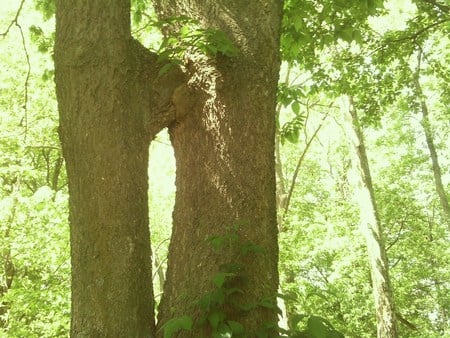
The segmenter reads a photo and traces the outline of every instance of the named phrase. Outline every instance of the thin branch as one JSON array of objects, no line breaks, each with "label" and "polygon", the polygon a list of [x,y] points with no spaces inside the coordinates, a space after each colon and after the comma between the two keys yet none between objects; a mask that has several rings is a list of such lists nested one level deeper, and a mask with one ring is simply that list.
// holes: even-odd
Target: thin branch
[{"label": "thin branch", "polygon": [[316,129],[311,137],[307,142],[305,147],[301,154],[297,163],[296,168],[293,175],[290,187],[286,201],[285,207],[283,215],[283,219],[285,219],[287,215],[289,208],[290,202],[295,186],[301,165],[307,152],[313,141],[322,127],[324,122],[328,115],[328,111],[322,119],[319,125]]},{"label": "thin branch", "polygon": [[21,36],[22,44],[26,59],[27,63],[27,72],[24,85],[24,103],[22,107],[24,110],[24,115],[20,122],[20,126],[25,126],[25,140],[26,140],[28,128],[28,118],[27,114],[28,110],[28,90],[29,80],[31,73],[31,66],[29,54],[26,46],[26,42],[24,33],[21,25],[20,25],[18,20],[24,5],[25,1],[26,0],[22,0],[14,18],[9,24],[5,31],[0,34],[1,37],[5,38],[8,34],[12,26],[15,25],[19,30]]},{"label": "thin branch", "polygon": [[450,22],[450,18],[446,18],[431,24],[422,28],[415,32],[410,35],[405,36],[394,39],[385,39],[387,40],[381,42],[381,45],[370,52],[369,55],[372,55],[385,48],[389,45],[397,43],[412,42],[417,45],[416,41],[418,37],[422,34],[435,27],[447,22]]},{"label": "thin branch", "polygon": [[28,89],[29,81],[31,73],[31,66],[29,54],[26,45],[25,37],[21,26],[16,20],[15,24],[19,29],[21,36],[23,49],[26,57],[27,65],[27,72],[24,85],[24,103],[22,107],[23,107],[24,111],[24,115],[21,121],[20,120],[20,125],[25,127],[25,133],[24,137],[26,141],[26,139],[28,130]]},{"label": "thin branch", "polygon": [[442,24],[450,21],[450,18],[445,18],[447,19],[440,20],[422,28],[410,35],[395,39],[389,39],[385,41],[388,43],[393,43],[407,41],[415,41],[420,35],[433,28]]},{"label": "thin branch", "polygon": [[13,25],[17,25],[18,21],[18,18],[22,10],[23,6],[25,2],[25,0],[22,0],[20,4],[18,9],[14,18],[9,24],[4,33],[1,33],[0,36],[4,38],[6,37],[10,30]]},{"label": "thin branch", "polygon": [[436,7],[442,12],[447,14],[450,13],[450,6],[449,6],[439,3],[435,0],[421,0],[424,2],[431,5]]}]

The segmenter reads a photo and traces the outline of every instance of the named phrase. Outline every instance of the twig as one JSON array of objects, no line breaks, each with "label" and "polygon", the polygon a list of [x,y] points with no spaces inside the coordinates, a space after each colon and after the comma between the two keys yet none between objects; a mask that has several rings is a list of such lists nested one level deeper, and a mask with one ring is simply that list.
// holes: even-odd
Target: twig
[{"label": "twig", "polygon": [[[24,85],[24,103],[22,107],[23,107],[24,111],[24,115],[20,123],[21,127],[23,124],[25,128],[25,133],[24,138],[26,142],[26,140],[28,129],[28,118],[27,114],[28,110],[28,88],[29,80],[31,73],[31,66],[29,54],[26,45],[25,37],[21,26],[16,20],[15,24],[19,29],[21,36],[23,49],[26,57],[27,65],[27,72]],[[23,3],[25,1],[24,0],[21,2]]]},{"label": "twig", "polygon": [[26,142],[27,133],[28,129],[28,118],[27,113],[28,109],[28,90],[29,80],[31,73],[31,67],[29,55],[26,45],[25,36],[23,32],[22,26],[19,24],[18,20],[24,5],[25,1],[26,0],[22,0],[14,18],[9,24],[5,31],[0,34],[1,37],[5,38],[9,32],[12,26],[15,25],[19,30],[21,36],[23,49],[26,57],[27,65],[27,72],[24,85],[24,103],[22,107],[24,110],[24,115],[20,122],[20,126],[24,125],[25,129],[25,135],[24,137]]},{"label": "twig", "polygon": [[[316,129],[311,137],[307,142],[305,147],[301,154],[297,163],[297,165],[292,178],[290,187],[286,201],[286,203],[283,215],[283,219],[285,219],[287,215],[289,208],[291,198],[293,193],[300,168],[304,158],[310,146],[320,130],[323,125],[324,122],[328,115],[328,111],[322,119],[319,125]],[[331,107],[333,103],[329,106]]]},{"label": "twig", "polygon": [[18,9],[14,18],[10,23],[5,31],[5,32],[0,34],[1,37],[5,38],[9,32],[11,28],[14,24],[17,25],[18,19],[19,16],[23,7],[25,0],[22,0],[20,4]]},{"label": "twig", "polygon": [[433,6],[437,7],[440,11],[448,14],[450,11],[450,6],[449,6],[442,4],[439,3],[435,0],[421,0],[424,2]]}]

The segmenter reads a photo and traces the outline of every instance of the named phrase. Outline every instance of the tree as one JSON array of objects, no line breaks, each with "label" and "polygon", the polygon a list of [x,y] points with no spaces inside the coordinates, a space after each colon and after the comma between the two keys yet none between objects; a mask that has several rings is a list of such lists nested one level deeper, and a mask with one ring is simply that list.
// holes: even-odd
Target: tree
[{"label": "tree", "polygon": [[[184,76],[176,66],[164,73],[166,62],[158,62],[158,58],[130,36],[130,1],[102,1],[92,2],[56,2],[55,72],[60,116],[60,134],[69,182],[72,262],[72,336],[155,336],[151,275],[147,196],[148,145],[159,130],[168,125],[175,152],[177,171],[177,192],[166,282],[159,312],[158,328],[173,318],[189,315],[195,324],[190,335],[198,337],[216,330],[239,330],[242,325],[250,337],[261,331],[273,332],[276,319],[275,299],[278,283],[274,156],[275,107],[279,62],[278,51],[282,1],[249,2],[221,1],[178,3],[174,1],[155,1],[156,9],[162,19],[184,16],[197,20],[201,28],[218,30],[228,36],[238,50],[235,57],[218,53],[203,54],[194,48],[185,55]],[[201,322],[202,311],[191,307],[204,295],[226,284],[230,302],[221,303],[219,317],[207,316],[205,324]],[[231,227],[239,240],[230,244],[225,252],[215,252],[208,239],[226,237]]]},{"label": "tree", "polygon": [[422,115],[422,119],[421,123],[424,133],[431,160],[436,192],[439,198],[443,213],[448,228],[450,231],[450,207],[448,199],[442,179],[441,169],[435,144],[433,134],[431,123],[429,116],[429,109],[421,86],[420,79],[421,60],[423,51],[419,48],[417,59],[417,65],[414,77],[414,88],[420,103],[420,108]]},{"label": "tree", "polygon": [[398,335],[393,292],[390,280],[388,261],[385,246],[384,234],[375,197],[366,149],[364,143],[364,138],[358,117],[353,104],[353,100],[350,96],[349,101],[350,106],[348,110],[352,126],[350,135],[358,158],[355,165],[360,175],[357,186],[359,192],[357,196],[360,208],[361,230],[366,240],[367,251],[371,275],[371,279],[376,310],[377,324],[377,337],[397,338]]}]

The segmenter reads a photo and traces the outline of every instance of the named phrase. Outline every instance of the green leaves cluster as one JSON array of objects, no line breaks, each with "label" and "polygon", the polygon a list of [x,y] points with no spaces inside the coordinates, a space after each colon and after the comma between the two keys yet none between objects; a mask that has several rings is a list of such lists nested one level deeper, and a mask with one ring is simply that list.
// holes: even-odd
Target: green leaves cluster
[{"label": "green leaves cluster", "polygon": [[300,132],[304,124],[306,116],[301,110],[301,104],[300,100],[306,96],[304,92],[304,87],[297,85],[293,86],[289,86],[286,84],[280,84],[278,90],[278,94],[277,99],[279,104],[283,107],[289,107],[294,115],[294,117],[282,125],[280,129],[280,133],[282,144],[286,140],[292,143],[296,143],[299,138]]},{"label": "green leaves cluster", "polygon": [[[234,320],[229,319],[227,313],[231,309],[235,312],[240,312],[245,313],[259,306],[273,308],[277,306],[268,300],[255,301],[253,304],[243,304],[238,301],[240,295],[245,292],[239,288],[239,280],[243,278],[242,263],[240,260],[251,254],[258,254],[266,251],[261,247],[253,243],[243,242],[238,232],[238,226],[233,226],[227,234],[209,237],[208,241],[213,249],[227,255],[229,251],[238,248],[238,255],[235,260],[223,264],[219,267],[219,271],[210,278],[213,286],[211,291],[207,292],[198,299],[193,306],[193,311],[196,309],[200,310],[200,317],[195,323],[190,315],[172,319],[163,325],[165,337],[169,338],[176,332],[180,330],[191,330],[194,325],[206,329],[214,338],[229,337],[246,337],[244,325]],[[263,330],[260,337],[265,337]]]},{"label": "green leaves cluster", "polygon": [[186,52],[198,53],[209,56],[223,55],[230,58],[238,54],[238,50],[230,39],[223,31],[211,28],[201,28],[199,21],[193,19],[185,16],[177,16],[153,21],[153,26],[169,34],[165,34],[161,44],[157,52],[159,56],[159,61],[172,61],[160,70],[160,75],[168,70],[172,64],[182,64],[183,57]]},{"label": "green leaves cluster", "polygon": [[[344,338],[343,334],[336,330],[328,320],[322,317],[313,315],[311,316],[295,314],[290,318],[289,325],[289,330],[287,330],[287,337],[292,338]],[[306,320],[306,328],[302,330],[298,330],[299,322]]]},{"label": "green leaves cluster", "polygon": [[289,0],[284,2],[283,33],[282,31],[281,47],[283,59],[291,63],[297,64],[301,67],[307,69],[312,69],[317,62],[318,53],[326,47],[331,46],[337,43],[339,39],[348,42],[354,41],[361,44],[364,39],[363,30],[366,25],[366,20],[369,15],[374,15],[380,12],[384,1],[378,0],[350,1],[343,1],[317,0],[313,1],[299,0]]}]

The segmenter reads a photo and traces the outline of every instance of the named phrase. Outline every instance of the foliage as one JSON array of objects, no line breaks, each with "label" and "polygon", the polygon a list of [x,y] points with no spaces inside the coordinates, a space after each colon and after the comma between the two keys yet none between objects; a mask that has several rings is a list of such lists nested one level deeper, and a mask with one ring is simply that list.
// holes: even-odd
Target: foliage
[{"label": "foliage", "polygon": [[242,276],[242,259],[252,253],[259,253],[265,250],[254,243],[243,242],[238,232],[238,226],[230,228],[229,232],[223,235],[212,236],[208,240],[213,250],[221,252],[225,255],[234,248],[238,248],[239,253],[235,261],[227,262],[218,267],[218,272],[212,276],[211,281],[213,286],[211,290],[202,295],[193,305],[193,311],[198,308],[201,314],[200,319],[194,323],[190,315],[172,319],[163,325],[164,331],[164,336],[169,338],[176,332],[181,329],[190,330],[193,325],[204,328],[214,337],[218,338],[223,337],[245,337],[245,329],[241,323],[229,319],[227,314],[230,309],[239,312],[243,311],[247,312],[258,306],[273,306],[266,300],[262,300],[253,304],[242,304],[237,301],[239,295],[243,293],[241,289],[237,287]]},{"label": "foliage", "polygon": [[[51,337],[68,335],[70,299],[69,295],[70,281],[70,269],[68,240],[67,207],[67,195],[63,161],[56,131],[57,125],[57,116],[53,85],[49,82],[43,82],[40,73],[51,63],[47,57],[33,52],[27,38],[24,46],[17,46],[20,31],[11,30],[8,35],[1,43],[3,52],[0,58],[0,65],[5,71],[1,71],[2,95],[0,101],[0,121],[1,125],[0,148],[0,248],[0,336],[6,335],[10,337]],[[24,49],[28,51],[30,64],[32,71],[28,76],[24,54],[16,52]],[[43,28],[45,23],[39,23]]]},{"label": "foliage", "polygon": [[281,47],[283,59],[291,63],[297,63],[301,67],[308,70],[312,70],[319,61],[318,54],[326,47],[334,44],[340,40],[348,42],[356,41],[358,43],[363,43],[363,35],[362,30],[366,27],[366,20],[369,15],[375,15],[381,10],[383,3],[381,0],[348,1],[335,1],[317,0],[313,1],[297,0],[284,1],[283,33],[282,31]]},{"label": "foliage", "polygon": [[[318,316],[293,315],[289,323],[289,327],[291,329],[287,331],[287,337],[294,338],[342,338],[344,337],[339,331],[335,330],[329,321],[322,317]],[[297,327],[300,322],[306,318],[306,327],[304,330],[298,331]]]},{"label": "foliage", "polygon": [[200,23],[196,20],[183,16],[179,17],[170,17],[153,21],[152,25],[164,32],[170,32],[170,34],[165,34],[157,51],[160,62],[171,60],[171,63],[167,63],[160,71],[160,75],[166,72],[174,64],[182,64],[185,52],[197,52],[204,55],[213,56],[220,54],[229,57],[235,56],[238,52],[238,50],[224,32],[216,29],[209,28],[205,29],[200,27]]},{"label": "foliage", "polygon": [[301,102],[300,100],[306,96],[303,92],[303,88],[300,86],[289,86],[286,84],[280,84],[278,90],[278,95],[277,99],[281,107],[285,107],[290,106],[291,109],[295,117],[284,123],[280,129],[280,133],[282,144],[286,140],[292,143],[296,143],[298,141],[300,132],[304,124],[306,116],[301,110]]}]

